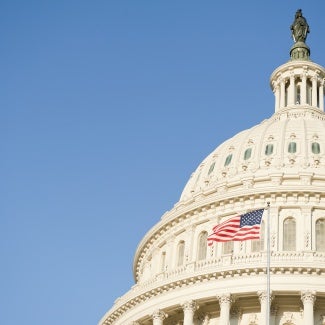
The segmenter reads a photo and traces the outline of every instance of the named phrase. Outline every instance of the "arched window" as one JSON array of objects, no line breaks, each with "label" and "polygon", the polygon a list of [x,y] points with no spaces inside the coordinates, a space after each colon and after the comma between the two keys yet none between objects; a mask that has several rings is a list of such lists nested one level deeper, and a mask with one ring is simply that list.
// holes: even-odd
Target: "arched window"
[{"label": "arched window", "polygon": [[260,231],[260,239],[254,240],[252,240],[252,244],[251,249],[252,252],[256,252],[263,251],[264,249],[265,231],[265,225],[264,221],[262,221]]},{"label": "arched window", "polygon": [[315,142],[313,142],[312,145],[312,153],[315,154],[319,154],[320,152],[320,147],[319,143]]},{"label": "arched window", "polygon": [[162,252],[161,256],[160,267],[160,271],[163,272],[165,271],[166,265],[166,252],[164,252],[166,251]]},{"label": "arched window", "polygon": [[290,217],[285,219],[283,225],[283,250],[286,251],[292,251],[296,250],[296,222],[294,218]]},{"label": "arched window", "polygon": [[199,236],[198,245],[197,260],[202,260],[206,259],[207,249],[207,240],[208,234],[205,230],[203,233],[202,231],[200,235]]},{"label": "arched window", "polygon": [[291,153],[296,153],[296,142],[290,142],[288,145],[288,152]]},{"label": "arched window", "polygon": [[265,155],[267,155],[267,156],[272,154],[273,152],[273,144],[267,144],[265,148]]},{"label": "arched window", "polygon": [[180,241],[177,248],[177,266],[180,266],[184,264],[185,245],[185,242],[184,241]]},{"label": "arched window", "polygon": [[231,254],[233,251],[234,246],[234,242],[232,241],[226,241],[228,242],[224,242],[223,245],[223,254]]},{"label": "arched window", "polygon": [[325,219],[320,219],[316,221],[316,250],[318,251],[325,252]]},{"label": "arched window", "polygon": [[245,150],[244,155],[244,160],[248,160],[251,156],[252,150],[252,148],[249,148]]},{"label": "arched window", "polygon": [[231,162],[232,158],[232,154],[231,154],[227,156],[225,161],[224,166],[228,166]]}]

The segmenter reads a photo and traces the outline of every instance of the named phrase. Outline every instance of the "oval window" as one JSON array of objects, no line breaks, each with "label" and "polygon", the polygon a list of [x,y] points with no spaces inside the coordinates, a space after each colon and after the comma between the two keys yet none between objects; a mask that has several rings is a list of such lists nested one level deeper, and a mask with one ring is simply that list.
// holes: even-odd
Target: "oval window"
[{"label": "oval window", "polygon": [[225,161],[224,166],[228,166],[231,162],[232,158],[232,154],[228,155]]},{"label": "oval window", "polygon": [[273,152],[273,144],[269,144],[267,145],[266,146],[265,151],[265,155],[267,155],[267,156],[272,154]]},{"label": "oval window", "polygon": [[213,162],[210,167],[208,173],[209,176],[213,171],[215,166],[215,162]]},{"label": "oval window", "polygon": [[296,153],[296,143],[294,142],[290,142],[288,145],[288,152],[291,153]]},{"label": "oval window", "polygon": [[252,149],[250,148],[249,148],[245,150],[244,155],[244,160],[248,160],[251,156]]},{"label": "oval window", "polygon": [[321,153],[320,152],[320,147],[319,143],[315,142],[313,143],[312,144],[312,153],[317,154]]}]

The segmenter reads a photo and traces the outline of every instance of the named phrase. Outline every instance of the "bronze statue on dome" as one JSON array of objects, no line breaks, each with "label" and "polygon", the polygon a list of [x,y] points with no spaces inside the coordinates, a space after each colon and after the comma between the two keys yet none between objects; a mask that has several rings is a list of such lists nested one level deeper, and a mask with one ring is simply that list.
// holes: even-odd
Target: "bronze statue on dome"
[{"label": "bronze statue on dome", "polygon": [[295,15],[295,19],[293,23],[290,28],[292,32],[292,35],[293,39],[296,43],[299,42],[305,42],[308,33],[310,32],[308,23],[307,22],[305,18],[303,17],[301,9],[298,9]]}]

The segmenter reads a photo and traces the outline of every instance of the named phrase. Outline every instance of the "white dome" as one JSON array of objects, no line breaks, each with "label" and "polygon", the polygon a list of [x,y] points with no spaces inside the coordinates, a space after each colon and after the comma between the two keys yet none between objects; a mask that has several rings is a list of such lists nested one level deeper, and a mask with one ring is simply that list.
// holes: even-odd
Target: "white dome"
[{"label": "white dome", "polygon": [[[239,324],[243,325],[262,324],[270,317],[272,325],[312,325],[325,324],[325,132],[324,91],[325,69],[309,60],[309,49],[304,42],[296,42],[291,51],[291,60],[274,71],[271,77],[271,87],[275,95],[275,114],[258,125],[239,133],[216,148],[198,167],[191,176],[183,191],[179,202],[161,217],[160,221],[144,236],[136,250],[133,267],[136,284],[124,296],[120,297],[102,319],[98,325],[192,325]],[[259,240],[218,242],[208,246],[207,238],[213,227],[231,216],[265,207],[269,202],[267,231],[265,213]],[[271,274],[271,292],[266,291],[266,273]],[[272,300],[271,317],[267,307],[268,299]],[[267,273],[266,260],[270,255],[270,267]],[[296,19],[302,19],[301,12],[297,10]]]},{"label": "white dome", "polygon": [[258,125],[239,133],[216,148],[199,166],[191,176],[182,193],[180,201],[186,201],[199,193],[216,190],[229,191],[241,185],[248,188],[251,183],[277,172],[283,175],[288,174],[302,174],[308,170],[315,176],[319,174],[324,176],[324,160],[325,143],[324,88],[325,71],[323,67],[310,61],[300,61],[293,60],[277,68],[272,74],[270,80],[271,87],[275,95],[275,114],[269,119],[264,121]]},{"label": "white dome", "polygon": [[191,176],[181,195],[181,201],[185,201],[202,192],[220,191],[238,189],[238,186],[248,187],[259,180],[276,173],[282,174],[281,179],[287,175],[303,175],[308,171],[314,178],[325,177],[325,155],[325,114],[319,110],[307,106],[301,107],[297,106],[274,114],[271,118],[251,128],[241,132],[220,145],[209,155],[203,161]]}]

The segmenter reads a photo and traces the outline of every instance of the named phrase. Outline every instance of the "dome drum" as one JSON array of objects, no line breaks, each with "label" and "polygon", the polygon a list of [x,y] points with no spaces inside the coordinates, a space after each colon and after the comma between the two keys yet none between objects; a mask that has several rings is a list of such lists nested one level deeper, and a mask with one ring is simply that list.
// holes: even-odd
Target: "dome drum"
[{"label": "dome drum", "polygon": [[[235,211],[243,211],[264,205],[267,200],[271,200],[271,245],[272,249],[271,264],[271,271],[274,308],[279,308],[276,317],[280,319],[291,313],[302,325],[302,312],[295,306],[302,305],[301,296],[307,287],[314,290],[318,308],[324,304],[323,288],[319,283],[324,283],[325,271],[325,251],[321,239],[317,238],[325,222],[325,198],[323,194],[312,191],[306,197],[303,193],[281,192],[277,194],[268,194],[263,196],[234,198],[195,208],[193,202],[189,209],[192,213],[186,212],[182,213],[180,206],[167,213],[157,226],[144,239],[138,248],[135,263],[137,282],[130,292],[118,300],[112,310],[112,315],[126,309],[117,324],[128,324],[127,319],[138,319],[141,324],[152,324],[152,316],[148,314],[148,306],[141,308],[143,302],[158,300],[151,308],[152,312],[158,307],[170,316],[162,324],[176,324],[183,316],[183,310],[179,303],[185,296],[197,301],[200,307],[195,315],[209,314],[211,321],[220,317],[220,302],[216,297],[220,292],[231,293],[236,299],[236,306],[241,309],[243,319],[250,319],[255,316],[258,321],[262,317],[259,312],[261,306],[257,293],[265,291],[266,265],[265,238],[260,241],[235,242],[230,246],[219,243],[211,247],[206,247],[206,255],[199,257],[201,235],[210,229],[217,222],[223,220]],[[181,241],[184,245],[182,265],[178,264],[178,245]],[[293,229],[295,229],[295,246],[284,240]],[[245,307],[246,299],[255,299],[255,303]],[[289,301],[296,302],[289,308],[283,307]],[[251,290],[252,281],[255,285],[255,294]],[[164,255],[164,267],[160,264]],[[106,324],[116,324],[109,321]]]}]

